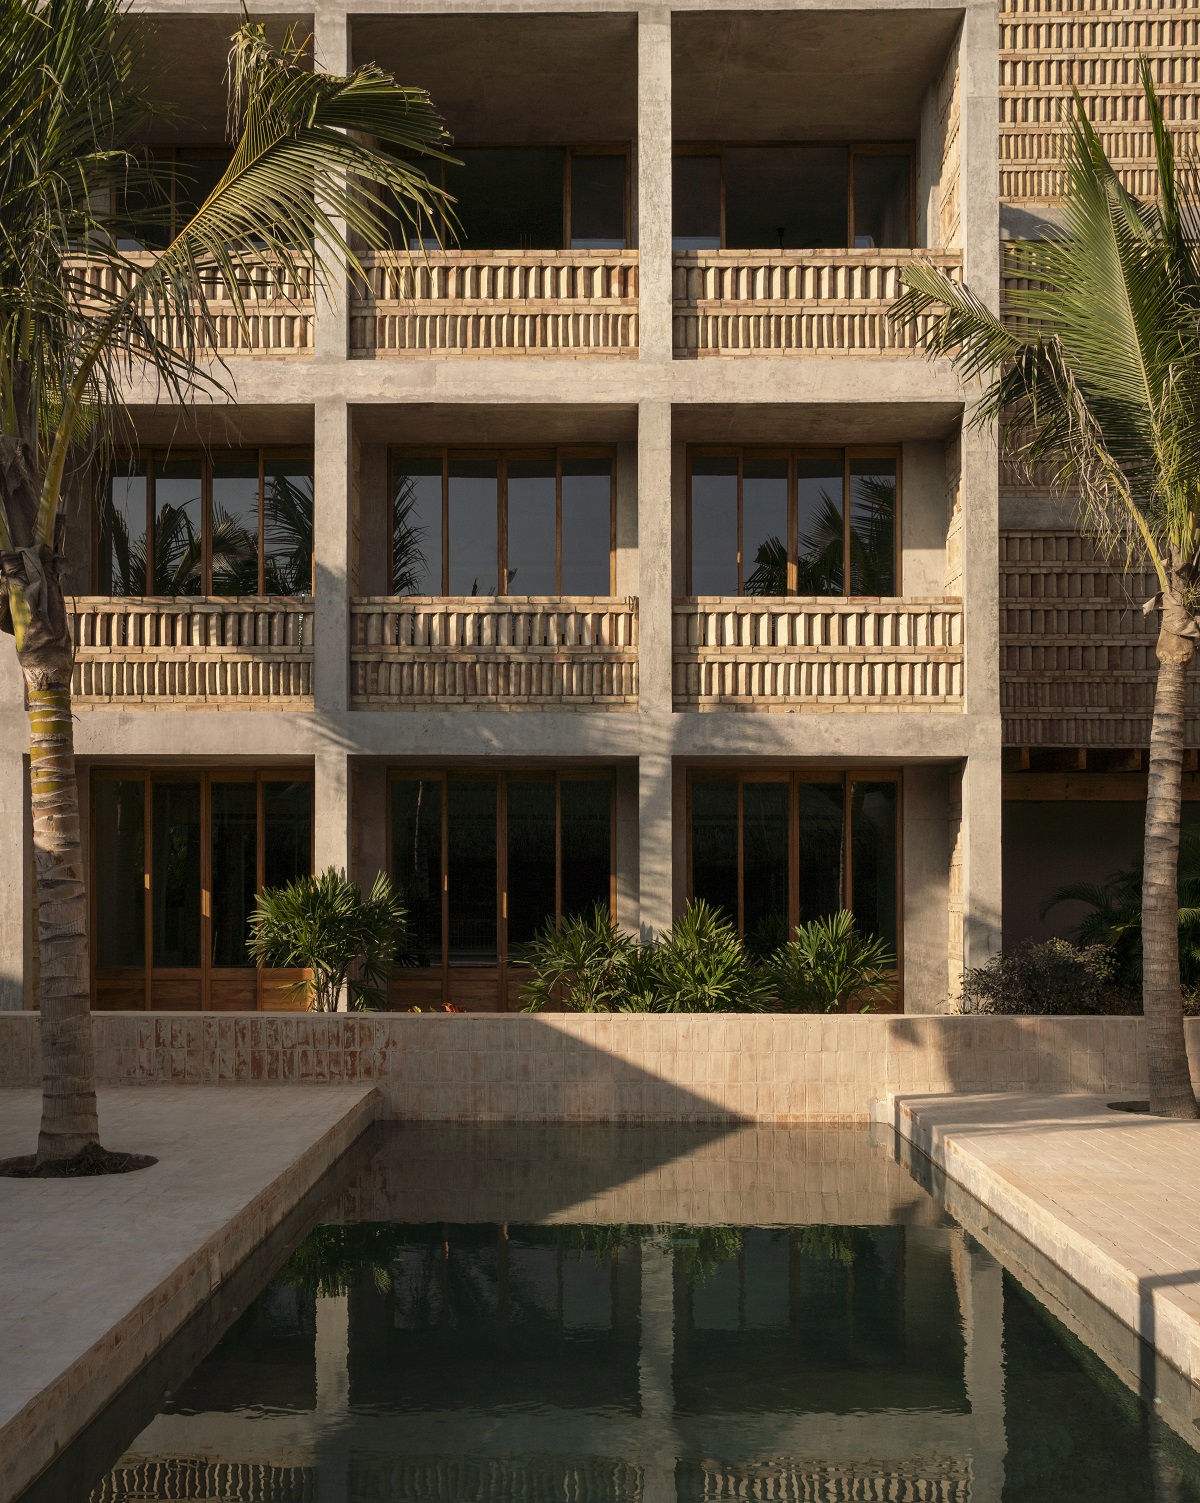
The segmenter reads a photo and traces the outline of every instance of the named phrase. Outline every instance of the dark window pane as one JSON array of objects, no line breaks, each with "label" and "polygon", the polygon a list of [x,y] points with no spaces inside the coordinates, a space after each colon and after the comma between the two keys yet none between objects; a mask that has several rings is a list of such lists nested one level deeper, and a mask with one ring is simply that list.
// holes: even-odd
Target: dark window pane
[{"label": "dark window pane", "polygon": [[562,595],[567,596],[609,595],[611,587],[610,562],[611,546],[612,468],[608,458],[566,458],[562,462]]},{"label": "dark window pane", "polygon": [[446,188],[458,200],[453,207],[459,222],[459,245],[471,249],[563,249],[563,189],[565,154],[562,148],[507,148],[455,149],[462,165],[445,165]]},{"label": "dark window pane", "polygon": [[308,596],[312,591],[313,517],[313,468],[311,458],[289,458],[266,455],[264,463],[264,572],[266,594]]},{"label": "dark window pane", "polygon": [[721,910],[736,924],[738,913],[737,846],[737,782],[704,780],[692,783],[691,796],[692,889],[695,898],[704,900]]},{"label": "dark window pane", "polygon": [[787,592],[787,533],[788,465],[786,459],[747,459],[743,463],[743,577],[745,594],[758,595],[781,595]]},{"label": "dark window pane", "polygon": [[147,592],[146,565],[147,482],[145,464],[140,462],[117,462],[108,481],[101,547],[98,585],[100,592],[118,595],[140,596]]},{"label": "dark window pane", "polygon": [[584,155],[575,153],[571,161],[571,246],[578,249],[624,249],[626,245],[625,220],[626,180],[626,159],[624,155]]},{"label": "dark window pane", "polygon": [[391,593],[395,595],[438,596],[442,595],[442,561],[443,466],[441,459],[410,459],[396,464],[393,474]]},{"label": "dark window pane", "polygon": [[834,913],[844,907],[843,884],[845,865],[844,834],[844,783],[839,779],[828,783],[800,782],[797,788],[799,838],[799,915],[802,923]]},{"label": "dark window pane", "polygon": [[158,596],[186,596],[202,594],[202,473],[200,460],[163,460],[155,463],[154,488],[155,517],[154,529],[153,593]]},{"label": "dark window pane", "polygon": [[259,536],[259,463],[257,454],[228,456],[214,459],[212,469],[212,563],[213,593],[220,595],[242,596],[258,594]]},{"label": "dark window pane", "polygon": [[251,963],[246,952],[248,921],[253,908],[256,885],[257,797],[255,785],[249,782],[211,784],[212,962],[214,966],[245,966]]},{"label": "dark window pane", "polygon": [[155,157],[154,153],[145,149],[137,149],[130,162],[121,166],[114,188],[114,232],[117,250],[124,252],[165,248],[171,238],[171,193],[173,165],[169,157]]},{"label": "dark window pane", "polygon": [[201,856],[200,787],[198,782],[156,782],[152,794],[152,864],[153,966],[160,968],[192,968],[201,964],[200,935]]},{"label": "dark window pane", "polygon": [[449,964],[453,966],[491,966],[497,962],[497,879],[496,780],[451,780],[447,787],[448,812]]},{"label": "dark window pane", "polygon": [[495,461],[474,461],[452,460],[449,466],[449,595],[454,596],[491,596],[497,593],[498,561],[498,468]]},{"label": "dark window pane", "polygon": [[528,943],[548,919],[553,919],[556,905],[556,837],[555,786],[553,781],[519,781],[510,779],[507,786],[508,852],[508,939],[511,955],[513,946]]},{"label": "dark window pane", "polygon": [[852,459],[850,465],[850,501],[851,593],[856,595],[879,596],[895,595],[895,545],[896,464],[894,460],[872,459]]},{"label": "dark window pane", "polygon": [[679,155],[673,159],[673,246],[677,251],[719,249],[721,242],[721,164],[718,156]]},{"label": "dark window pane", "polygon": [[611,784],[606,780],[572,780],[563,780],[560,785],[562,871],[561,880],[563,916],[589,912],[596,903],[608,908],[610,900],[611,856]]},{"label": "dark window pane", "polygon": [[846,247],[848,234],[848,151],[846,147],[785,146],[781,147],[728,147],[725,152],[726,246],[734,249],[753,248],[776,250]]},{"label": "dark window pane", "polygon": [[281,781],[269,780],[262,784],[264,860],[264,887],[278,887],[312,874],[313,783],[307,780]]},{"label": "dark window pane", "polygon": [[442,959],[442,786],[440,781],[406,780],[392,782],[392,879],[408,914],[408,946],[404,957],[410,965],[441,967]]},{"label": "dark window pane", "polygon": [[693,459],[691,485],[691,593],[696,596],[733,595],[738,590],[737,539],[737,481],[738,463],[736,458],[698,456]]},{"label": "dark window pane", "polygon": [[554,459],[510,461],[507,467],[508,483],[508,519],[507,593],[525,596],[552,596],[557,594],[556,475]]},{"label": "dark window pane", "polygon": [[863,932],[879,936],[895,952],[897,937],[897,834],[898,788],[897,783],[854,781],[851,792],[853,911],[857,925]]},{"label": "dark window pane", "polygon": [[771,783],[747,781],[743,786],[743,864],[744,930],[748,947],[755,955],[765,955],[786,940],[788,907],[788,786],[785,782]]},{"label": "dark window pane", "polygon": [[142,781],[97,780],[95,800],[97,960],[99,966],[145,966],[144,936],[145,916],[144,785]]},{"label": "dark window pane", "polygon": [[911,245],[910,200],[911,158],[907,155],[873,155],[859,152],[854,159],[854,243],[857,249],[907,247]]},{"label": "dark window pane", "polygon": [[219,182],[232,158],[232,151],[224,148],[179,148],[176,153],[175,186],[175,228],[176,234],[192,219]]},{"label": "dark window pane", "polygon": [[843,489],[843,466],[841,460],[801,460],[797,464],[797,590],[800,595],[842,594],[844,590]]}]

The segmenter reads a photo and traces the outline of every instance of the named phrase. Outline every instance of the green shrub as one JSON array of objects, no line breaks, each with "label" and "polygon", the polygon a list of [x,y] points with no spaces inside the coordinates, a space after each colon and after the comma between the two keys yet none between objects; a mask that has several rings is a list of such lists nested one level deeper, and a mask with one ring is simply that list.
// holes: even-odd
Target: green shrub
[{"label": "green shrub", "polygon": [[857,931],[852,913],[843,910],[796,927],[792,938],[768,960],[769,981],[782,1008],[799,1012],[834,1012],[853,1002],[868,1010],[872,1002],[888,998],[891,992],[895,958],[881,939]]},{"label": "green shrub", "polygon": [[[348,986],[351,1008],[386,1007],[386,989],[392,958],[405,937],[406,921],[404,908],[385,874],[380,873],[367,899],[344,872],[332,867],[317,876],[304,877],[278,888],[263,888],[250,921],[249,953],[259,965],[308,969],[313,979],[294,984],[296,995],[307,993],[308,1007],[316,1011],[336,1011],[342,988]],[[357,962],[359,975],[347,980]]]},{"label": "green shrub", "polygon": [[702,899],[691,902],[655,949],[652,982],[657,1005],[650,1010],[668,1012],[742,1012],[763,1010],[770,991],[762,972],[748,960],[735,926]]},{"label": "green shrub", "polygon": [[590,914],[565,917],[557,931],[551,918],[530,943],[520,948],[518,960],[533,972],[520,991],[527,1011],[536,1011],[556,1000],[569,1010],[593,1012],[620,1011],[639,970],[644,968],[638,941],[620,932],[608,910],[598,903]]},{"label": "green shrub", "polygon": [[1140,1010],[1136,993],[1120,980],[1118,961],[1109,947],[1098,944],[1079,947],[1064,939],[1055,938],[1043,942],[1025,941],[1006,954],[996,954],[986,965],[966,971],[963,982],[962,1007],[964,1012],[1009,1015],[1121,1014]]}]

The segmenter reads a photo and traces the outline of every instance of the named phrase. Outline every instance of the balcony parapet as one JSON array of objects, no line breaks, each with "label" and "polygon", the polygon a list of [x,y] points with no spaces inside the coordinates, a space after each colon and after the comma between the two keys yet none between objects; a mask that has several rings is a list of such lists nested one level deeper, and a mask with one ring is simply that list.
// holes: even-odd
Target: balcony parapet
[{"label": "balcony parapet", "polygon": [[75,649],[73,696],[80,707],[116,706],[173,709],[199,704],[206,708],[312,709],[313,601],[296,597],[196,597],[174,598],[74,597],[73,626]]},{"label": "balcony parapet", "polygon": [[674,348],[677,357],[805,353],[883,357],[907,355],[920,350],[920,338],[931,319],[923,319],[914,327],[897,328],[888,318],[889,310],[901,293],[902,272],[915,261],[936,266],[955,281],[961,281],[962,253],[906,250],[726,251],[685,251],[674,256]]},{"label": "balcony parapet", "polygon": [[351,641],[352,707],[363,709],[433,709],[466,705],[515,710],[619,710],[636,708],[638,685],[638,604],[636,599],[604,597],[363,597],[351,602]]},{"label": "balcony parapet", "polygon": [[[214,271],[204,282],[212,325],[197,317],[193,337],[198,350],[224,358],[243,356],[274,357],[310,357],[313,347],[314,301],[311,268],[307,268],[295,279],[278,266],[265,261],[249,267],[237,285],[246,319],[239,317],[237,304],[226,281]],[[79,258],[67,263],[82,297],[103,295],[105,301],[119,293],[124,273],[110,264]],[[160,315],[151,317],[149,323],[160,340],[178,347],[183,341],[183,325],[178,318]],[[125,257],[132,263],[151,264],[157,257],[155,252],[136,252]]]},{"label": "balcony parapet", "polygon": [[846,601],[824,598],[709,597],[677,601],[674,608],[674,701],[676,709],[775,712],[826,710],[962,710],[963,621],[961,600],[944,598]]},{"label": "balcony parapet", "polygon": [[444,251],[365,258],[366,283],[352,290],[350,325],[351,354],[357,357],[502,355],[604,356],[636,354],[638,343],[638,256],[635,250],[597,251]]}]

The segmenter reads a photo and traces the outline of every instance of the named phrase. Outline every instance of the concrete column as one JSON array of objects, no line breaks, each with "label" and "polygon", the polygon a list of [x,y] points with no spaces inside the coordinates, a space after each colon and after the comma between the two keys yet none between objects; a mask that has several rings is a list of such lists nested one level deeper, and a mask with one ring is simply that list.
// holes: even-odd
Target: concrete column
[{"label": "concrete column", "polygon": [[349,1330],[348,1296],[317,1297],[315,1344],[316,1371],[317,1503],[347,1503],[350,1459],[348,1362]]},{"label": "concrete column", "polygon": [[638,10],[638,113],[637,180],[639,275],[639,350],[642,360],[669,361],[672,357],[672,198],[671,14],[667,6],[647,6]]},{"label": "concrete column", "polygon": [[961,224],[965,282],[992,310],[999,312],[1000,261],[999,256],[999,202],[996,186],[999,180],[998,93],[999,59],[999,22],[995,5],[972,0],[965,13],[960,40],[959,69],[960,100]]},{"label": "concrete column", "polygon": [[[348,354],[349,326],[349,285],[346,275],[328,277],[328,286],[316,288],[314,343],[314,355],[318,361],[344,361]],[[330,73],[345,74],[350,70],[350,23],[348,15],[340,7],[318,1],[314,16],[314,55],[317,66]],[[332,250],[326,248],[322,259],[332,259]],[[338,221],[339,230],[345,235],[345,221]]]},{"label": "concrete column", "polygon": [[1001,752],[998,744],[992,749],[972,753],[965,763],[962,776],[962,891],[963,963],[966,968],[981,966],[1001,948],[1002,930]]},{"label": "concrete column", "polygon": [[966,1234],[958,1234],[962,1240],[952,1259],[962,1314],[965,1346],[964,1379],[971,1417],[971,1467],[973,1503],[1001,1503],[1004,1486],[1007,1447],[1005,1417],[1003,1327],[1003,1271],[1000,1264]]},{"label": "concrete column", "polygon": [[640,928],[645,940],[669,927],[672,919],[672,717],[671,408],[666,400],[639,403],[638,466],[639,633],[639,886]]},{"label": "concrete column", "polygon": [[317,749],[314,760],[314,868],[319,872],[331,866],[350,871],[351,828],[350,787],[350,759],[345,747],[337,744],[322,744]]},{"label": "concrete column", "polygon": [[319,398],[315,404],[314,423],[314,691],[317,714],[337,719],[347,710],[349,659],[349,595],[351,568],[351,444],[349,408],[342,397]]},{"label": "concrete column", "polygon": [[[25,1002],[26,938],[26,916],[31,904],[29,885],[32,880],[25,817],[27,778],[23,756],[18,750],[7,747],[0,756],[0,850],[5,853],[7,880],[0,884],[0,1011],[20,1010]],[[10,693],[19,693],[19,689],[9,688]]]},{"label": "concrete column", "polygon": [[674,1333],[673,1263],[652,1238],[641,1243],[641,1285],[639,1382],[641,1413],[639,1424],[638,1454],[642,1467],[642,1489],[645,1503],[675,1503],[675,1466],[677,1447],[674,1426],[673,1373]]}]

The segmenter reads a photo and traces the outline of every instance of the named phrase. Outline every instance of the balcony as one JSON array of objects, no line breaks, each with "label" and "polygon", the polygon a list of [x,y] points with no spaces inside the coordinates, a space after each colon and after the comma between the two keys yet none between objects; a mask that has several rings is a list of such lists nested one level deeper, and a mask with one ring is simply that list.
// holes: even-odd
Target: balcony
[{"label": "balcony", "polygon": [[500,354],[576,356],[636,354],[638,342],[638,272],[636,250],[540,251],[442,251],[367,258],[367,285],[356,288],[351,303],[351,355],[361,357]]},{"label": "balcony", "polygon": [[622,710],[636,707],[638,687],[637,644],[638,607],[635,599],[523,597],[416,598],[368,597],[352,601],[351,692],[353,709],[426,710],[468,705],[517,710]]},{"label": "balcony", "polygon": [[73,694],[77,707],[176,707],[196,705],[209,709],[312,709],[313,609],[312,599],[282,597],[200,598],[75,597],[73,623],[75,650]]},{"label": "balcony", "polygon": [[712,597],[677,601],[674,611],[674,701],[676,710],[739,710],[765,712],[840,710],[961,711],[963,688],[963,629],[961,601],[954,599],[851,600],[798,598]]},{"label": "balcony", "polygon": [[913,327],[896,328],[888,313],[900,294],[902,273],[915,259],[934,266],[960,282],[963,259],[958,251],[863,250],[753,251],[708,250],[676,253],[674,260],[674,348],[677,357],[793,353],[890,357],[917,353],[928,318]]}]

